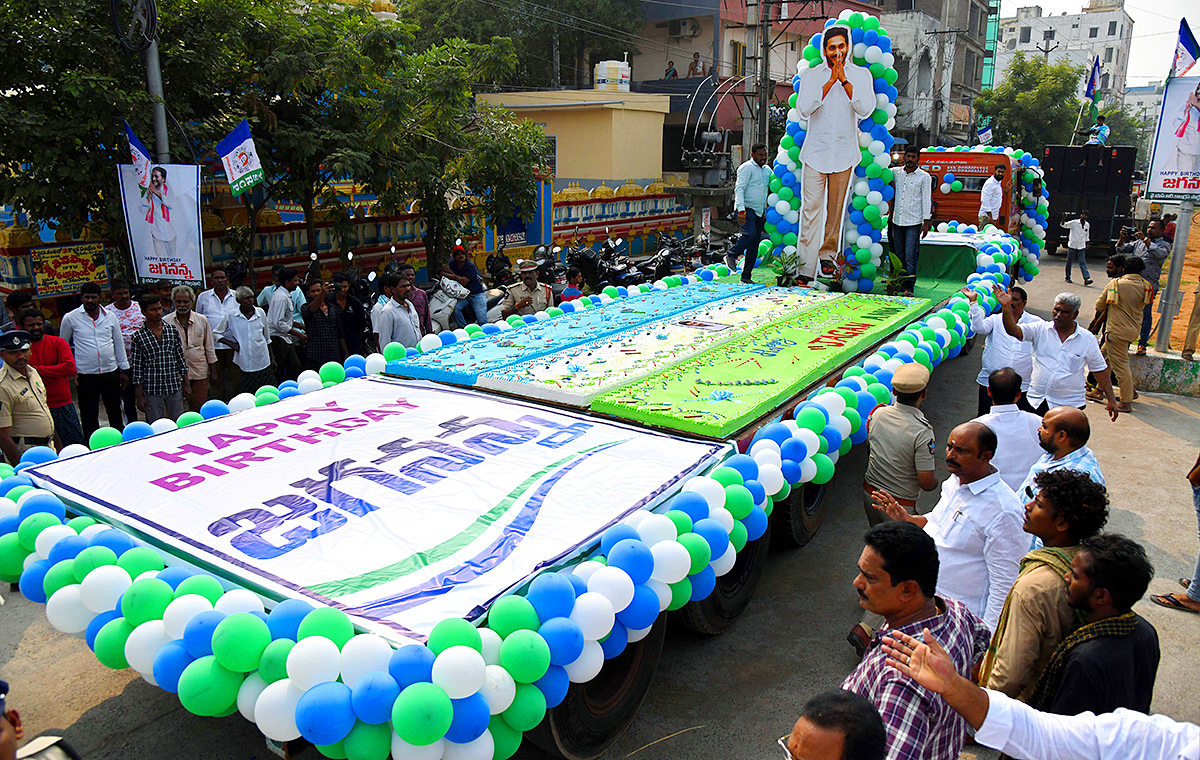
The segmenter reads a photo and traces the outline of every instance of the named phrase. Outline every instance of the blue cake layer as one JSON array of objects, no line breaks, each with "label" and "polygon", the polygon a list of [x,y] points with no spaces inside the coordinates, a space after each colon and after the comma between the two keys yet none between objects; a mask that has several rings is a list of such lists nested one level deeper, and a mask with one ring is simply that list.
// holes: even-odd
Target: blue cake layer
[{"label": "blue cake layer", "polygon": [[766,286],[756,284],[702,282],[640,295],[471,340],[389,364],[388,372],[406,377],[463,385],[474,385],[480,374],[504,368],[605,337],[714,302],[755,292]]}]

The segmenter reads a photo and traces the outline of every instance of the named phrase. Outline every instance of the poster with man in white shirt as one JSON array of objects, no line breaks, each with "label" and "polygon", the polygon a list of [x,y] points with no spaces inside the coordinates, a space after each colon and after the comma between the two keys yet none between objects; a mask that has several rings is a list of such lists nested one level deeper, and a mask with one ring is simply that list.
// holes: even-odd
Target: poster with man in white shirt
[{"label": "poster with man in white shirt", "polygon": [[802,73],[796,104],[799,113],[808,123],[807,136],[800,148],[802,201],[798,246],[799,274],[802,283],[818,276],[825,278],[840,278],[839,257],[851,175],[861,158],[858,123],[875,111],[876,99],[870,71],[851,61],[852,46],[849,26],[836,24],[824,30],[819,46],[823,61]]},{"label": "poster with man in white shirt", "polygon": [[156,165],[150,170],[148,186],[139,185],[138,166],[130,164],[119,165],[119,181],[125,222],[138,280],[142,282],[166,279],[174,283],[203,284],[205,276],[202,261],[202,232],[200,222],[200,167],[195,165]]}]

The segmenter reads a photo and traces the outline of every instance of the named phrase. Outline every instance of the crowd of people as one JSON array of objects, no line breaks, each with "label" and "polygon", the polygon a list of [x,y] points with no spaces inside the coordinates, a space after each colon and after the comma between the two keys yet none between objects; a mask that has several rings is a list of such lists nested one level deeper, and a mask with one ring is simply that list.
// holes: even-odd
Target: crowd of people
[{"label": "crowd of people", "polygon": [[[944,455],[949,472],[933,510],[919,515],[914,507],[921,491],[935,491],[935,431],[922,411],[930,371],[914,362],[897,368],[893,378],[894,403],[877,408],[868,419],[869,458],[862,485],[868,526],[853,583],[865,615],[846,637],[861,659],[839,688],[813,698],[781,745],[793,760],[821,758],[957,759],[969,738],[1017,758],[1200,758],[1200,727],[1148,714],[1160,661],[1158,632],[1132,608],[1145,596],[1154,573],[1145,549],[1133,539],[1107,530],[1109,500],[1100,463],[1087,445],[1091,430],[1084,410],[1088,395],[1105,403],[1112,421],[1128,409],[1133,384],[1125,382],[1130,344],[1137,339],[1142,309],[1151,292],[1140,254],[1126,251],[1108,260],[1109,283],[1096,305],[1100,317],[1108,311],[1105,351],[1094,334],[1076,323],[1081,301],[1069,292],[1056,296],[1051,320],[1043,321],[1025,311],[1027,294],[1018,287],[996,292],[1003,310],[988,317],[973,302],[969,321],[984,343],[978,416],[949,430]],[[1150,596],[1153,603],[1182,612],[1200,613],[1200,560],[1193,579],[1179,579],[1183,592]],[[1200,520],[1200,458],[1188,475]],[[1123,400],[1115,400],[1109,373],[1117,373]],[[1087,389],[1091,373],[1100,393]]]}]

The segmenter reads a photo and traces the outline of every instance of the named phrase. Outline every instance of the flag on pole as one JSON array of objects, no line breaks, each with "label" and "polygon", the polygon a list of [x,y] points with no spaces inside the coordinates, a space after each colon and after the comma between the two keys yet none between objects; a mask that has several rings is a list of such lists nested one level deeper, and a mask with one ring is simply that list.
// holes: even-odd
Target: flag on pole
[{"label": "flag on pole", "polygon": [[980,144],[991,144],[993,137],[992,130],[990,125],[978,129],[978,136]]},{"label": "flag on pole", "polygon": [[126,121],[124,125],[127,136],[133,164],[135,168],[139,186],[144,190],[149,187],[151,167],[151,162],[148,150],[136,136]]},{"label": "flag on pole", "polygon": [[265,174],[256,152],[247,121],[243,120],[233,131],[216,146],[216,151],[221,158],[233,196],[237,196],[265,179]]},{"label": "flag on pole", "polygon": [[1102,99],[1102,95],[1098,90],[1099,86],[1100,68],[1099,57],[1096,56],[1089,77],[1085,91],[1085,99],[1090,101],[1089,109],[1093,122],[1099,114],[1099,105]]},{"label": "flag on pole", "polygon": [[1181,19],[1177,45],[1172,68],[1171,77],[1184,76],[1193,68],[1200,57],[1200,48],[1185,19]]}]

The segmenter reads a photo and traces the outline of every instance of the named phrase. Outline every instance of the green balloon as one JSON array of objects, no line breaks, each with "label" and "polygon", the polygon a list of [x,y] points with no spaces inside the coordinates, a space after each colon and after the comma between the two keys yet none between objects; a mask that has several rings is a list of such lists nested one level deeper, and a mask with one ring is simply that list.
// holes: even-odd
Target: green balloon
[{"label": "green balloon", "polygon": [[203,421],[204,417],[197,412],[188,411],[180,415],[176,422],[177,426],[181,428],[189,426]]},{"label": "green balloon", "polygon": [[36,538],[43,530],[53,525],[59,525],[63,523],[55,516],[45,512],[38,512],[29,515],[20,522],[17,533],[21,546],[30,551],[34,551]]},{"label": "green balloon", "polygon": [[523,736],[522,732],[517,731],[507,724],[501,715],[492,715],[488,729],[493,739],[494,745],[494,751],[493,760],[508,760],[519,749]]},{"label": "green balloon", "polygon": [[772,513],[774,508],[774,502],[772,499],[768,498],[764,503],[762,507],[765,515],[769,517]]},{"label": "green balloon", "polygon": [[612,286],[608,286],[601,291],[607,295],[611,298],[619,298],[619,292],[616,287]]},{"label": "green balloon", "polygon": [[214,577],[206,575],[193,575],[183,580],[176,588],[174,594],[175,599],[190,594],[197,594],[205,598],[214,605],[224,593],[223,587]]},{"label": "green balloon", "polygon": [[874,156],[865,148],[860,148],[860,157],[859,166],[868,167],[874,163]]},{"label": "green balloon", "polygon": [[785,186],[781,188],[778,192],[779,198],[786,201],[790,201],[794,197],[794,193],[791,188]]},{"label": "green balloon", "polygon": [[857,210],[863,210],[867,205],[867,201],[865,196],[856,195],[852,200],[851,206]]},{"label": "green balloon", "polygon": [[858,401],[857,395],[848,388],[842,387],[840,388],[834,388],[831,392],[835,393],[844,399],[848,408],[852,409],[857,405]]},{"label": "green balloon", "polygon": [[174,599],[174,592],[165,581],[155,578],[149,578],[136,581],[124,592],[121,601],[121,613],[133,627],[152,620],[161,620],[167,607]]},{"label": "green balloon", "polygon": [[265,621],[249,612],[231,614],[216,626],[212,638],[212,649],[218,663],[228,670],[240,673],[247,673],[260,668],[260,661],[265,650],[271,642],[271,633]]},{"label": "green balloon", "polygon": [[795,420],[798,426],[818,434],[823,431],[827,424],[825,416],[820,410],[812,407],[805,407],[796,415]]},{"label": "green balloon", "polygon": [[822,434],[818,434],[819,447],[818,450],[819,453],[828,453],[828,442],[826,437]]},{"label": "green balloon", "polygon": [[834,464],[827,454],[820,453],[813,456],[813,460],[817,468],[817,472],[812,481],[814,483],[819,485],[824,484],[829,482],[833,476],[834,472]]},{"label": "green balloon", "polygon": [[863,209],[863,215],[866,220],[872,222],[880,220],[881,215],[878,207],[869,205]]},{"label": "green balloon", "polygon": [[232,671],[222,666],[213,655],[208,655],[200,658],[189,664],[181,674],[178,685],[178,693],[179,699],[184,708],[196,715],[214,717],[225,713],[231,706],[236,704],[237,694],[245,678],[244,674]]},{"label": "green balloon", "polygon": [[[565,313],[560,307],[552,307],[546,310],[548,315],[552,317],[560,316]],[[468,328],[468,332],[472,332],[482,334],[484,330],[476,325],[470,325],[469,327],[476,327],[476,331],[472,331]]]},{"label": "green balloon", "polygon": [[[392,711],[392,728],[402,739],[410,744],[422,746],[428,745],[442,738],[449,729],[453,718],[453,708],[451,700],[441,688],[431,683],[422,682],[410,685],[404,689],[394,703]],[[519,692],[523,685],[518,685]]]},{"label": "green balloon", "polygon": [[98,661],[106,667],[113,669],[127,669],[129,665],[125,657],[125,642],[134,629],[124,618],[116,618],[103,626],[96,636],[93,649]]},{"label": "green balloon", "polygon": [[860,269],[861,277],[873,281],[878,273],[876,265],[867,262],[860,265]]},{"label": "green balloon", "polygon": [[97,521],[93,518],[85,516],[79,516],[69,520],[67,524],[74,529],[76,533],[81,533],[86,528],[93,524],[97,524]]},{"label": "green balloon", "polygon": [[917,327],[917,332],[927,341],[931,342],[936,340],[936,332],[933,328],[926,326]]},{"label": "green balloon", "polygon": [[890,168],[881,168],[879,178],[886,184],[891,184],[894,178],[894,170]]},{"label": "green balloon", "polygon": [[101,427],[94,431],[89,438],[89,449],[96,450],[108,447],[122,443],[123,439],[121,431],[111,427]]},{"label": "green balloon", "polygon": [[953,192],[957,192],[962,191],[963,187],[962,181],[956,179],[955,181],[951,183],[951,188]]},{"label": "green balloon", "polygon": [[345,369],[340,363],[331,361],[322,365],[319,370],[320,379],[324,382],[330,382],[339,383],[345,380]]},{"label": "green balloon", "polygon": [[877,124],[885,124],[889,118],[887,112],[881,109],[876,109],[871,116],[872,120]]},{"label": "green balloon", "polygon": [[255,406],[258,407],[265,406],[279,401],[279,397],[275,394],[271,393],[263,393],[255,396]]},{"label": "green balloon", "polygon": [[18,582],[23,571],[25,559],[33,552],[23,547],[17,533],[8,533],[0,537],[0,581],[11,583]]},{"label": "green balloon", "polygon": [[43,580],[43,589],[47,599],[63,587],[74,584],[78,582],[73,571],[74,559],[67,559],[59,562],[50,568]]},{"label": "green balloon", "polygon": [[711,547],[707,540],[695,533],[690,533],[679,536],[678,541],[688,552],[690,559],[689,575],[702,571],[712,560]]},{"label": "green balloon", "polygon": [[348,616],[340,610],[326,607],[318,607],[305,615],[298,628],[298,640],[314,636],[321,636],[334,642],[340,650],[354,635],[354,627]]},{"label": "green balloon", "polygon": [[384,346],[382,353],[387,362],[400,360],[405,358],[407,353],[404,345],[397,342],[392,342]]},{"label": "green balloon", "polygon": [[516,687],[516,694],[511,706],[502,712],[502,716],[512,729],[523,732],[531,730],[541,722],[547,709],[545,697],[539,688],[531,684],[518,683]]},{"label": "green balloon", "polygon": [[689,515],[680,510],[669,510],[664,514],[675,524],[678,536],[692,532],[694,527],[693,522]]},{"label": "green balloon", "polygon": [[149,547],[136,547],[124,552],[118,559],[116,564],[127,571],[132,578],[136,578],[146,572],[152,571],[157,572],[164,569],[165,564],[160,555],[153,549]]},{"label": "green balloon", "polygon": [[754,505],[754,498],[750,491],[743,485],[734,484],[725,487],[726,501],[725,508],[732,514],[735,519],[743,519],[750,514]]},{"label": "green balloon", "polygon": [[286,667],[287,658],[291,650],[295,646],[295,642],[289,639],[278,639],[271,642],[264,650],[260,659],[259,668],[260,675],[266,683],[273,683],[288,677]]},{"label": "green balloon", "polygon": [[852,434],[858,431],[861,427],[863,423],[862,417],[856,409],[848,407],[842,414],[851,424],[851,430]]},{"label": "green balloon", "polygon": [[721,466],[708,475],[709,477],[718,482],[725,487],[732,485],[744,485],[744,480],[741,474],[733,468]]},{"label": "green balloon", "polygon": [[729,540],[736,552],[741,552],[748,540],[748,534],[745,526],[740,520],[734,522],[733,528],[730,532]]},{"label": "green balloon", "polygon": [[896,337],[896,341],[901,341],[909,343],[914,346],[917,346],[920,340],[919,336],[915,335],[910,331],[906,331],[901,333]]},{"label": "green balloon", "polygon": [[839,455],[844,455],[848,453],[853,445],[853,441],[848,437],[842,440],[843,441],[838,450]]},{"label": "green balloon", "polygon": [[427,641],[427,646],[436,655],[453,646],[467,646],[482,653],[482,638],[475,626],[469,622],[460,618],[447,618],[435,625],[430,634]]},{"label": "green balloon", "polygon": [[668,611],[672,611],[680,609],[690,601],[692,590],[692,584],[689,578],[686,577],[679,582],[669,585],[672,596],[671,602],[668,606]]},{"label": "green balloon", "polygon": [[777,493],[772,496],[772,510],[773,508],[773,503],[783,501],[790,497],[791,488],[791,484],[785,484],[784,487]]},{"label": "green balloon", "polygon": [[334,760],[347,760],[347,755],[342,740],[333,744],[327,745],[314,745],[317,750],[323,755]]},{"label": "green balloon", "polygon": [[345,753],[344,757],[350,760],[387,760],[391,750],[391,729],[386,723],[374,725],[358,720],[350,732],[341,743]]},{"label": "green balloon", "polygon": [[536,631],[541,624],[537,613],[533,606],[525,597],[515,594],[500,598],[489,607],[487,621],[488,627],[505,639],[518,630]]},{"label": "green balloon", "polygon": [[859,12],[853,12],[848,19],[848,23],[851,28],[858,28],[862,27],[864,20],[863,14]]},{"label": "green balloon", "polygon": [[914,356],[915,361],[931,371],[933,369],[931,360],[927,354],[922,351],[918,351]]},{"label": "green balloon", "polygon": [[893,68],[886,68],[883,74],[884,80],[890,85],[894,85],[898,78],[898,72]]},{"label": "green balloon", "polygon": [[883,172],[887,171],[876,163],[872,163],[866,167],[866,174],[869,179],[882,178]]},{"label": "green balloon", "polygon": [[117,555],[110,548],[102,546],[94,546],[83,550],[73,559],[73,574],[76,582],[82,583],[87,574],[97,567],[105,565],[117,565]]},{"label": "green balloon", "polygon": [[546,675],[550,664],[550,649],[544,638],[536,630],[516,630],[509,634],[502,643],[500,651],[500,665],[505,668],[517,683],[531,684]]},{"label": "green balloon", "polygon": [[863,23],[864,29],[871,30],[878,30],[880,26],[880,22],[879,18],[872,16],[866,16]]},{"label": "green balloon", "polygon": [[279,390],[276,386],[270,385],[263,385],[255,391],[255,396],[261,395],[265,393],[270,393],[276,396],[279,394]]}]

